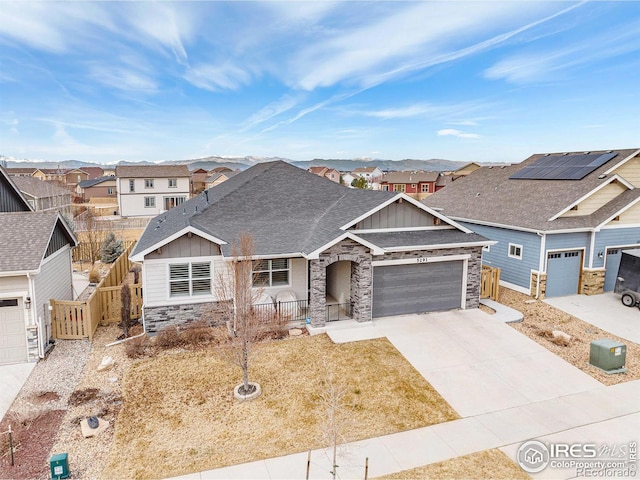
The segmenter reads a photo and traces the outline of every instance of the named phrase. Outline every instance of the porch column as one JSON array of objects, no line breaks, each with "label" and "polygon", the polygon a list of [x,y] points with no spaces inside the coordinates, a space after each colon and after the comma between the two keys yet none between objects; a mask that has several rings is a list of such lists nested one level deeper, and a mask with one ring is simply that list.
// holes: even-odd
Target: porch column
[{"label": "porch column", "polygon": [[325,317],[326,297],[326,267],[321,260],[310,260],[310,288],[309,309],[311,321],[311,325],[315,327],[320,327],[324,326],[326,321]]},{"label": "porch column", "polygon": [[351,299],[353,306],[352,318],[359,322],[363,322],[370,321],[372,316],[372,273],[371,256],[361,258],[359,263],[352,262],[351,267]]}]

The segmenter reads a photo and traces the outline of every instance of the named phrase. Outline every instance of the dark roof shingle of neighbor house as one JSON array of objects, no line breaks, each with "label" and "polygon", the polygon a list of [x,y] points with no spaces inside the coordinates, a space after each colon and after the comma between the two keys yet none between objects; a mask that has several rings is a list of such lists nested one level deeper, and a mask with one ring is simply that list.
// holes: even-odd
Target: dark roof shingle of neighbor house
[{"label": "dark roof shingle of neighbor house", "polygon": [[464,177],[459,178],[449,184],[443,189],[421,201],[431,208],[440,209],[443,214],[459,221],[466,220],[543,231],[553,231],[568,228],[592,228],[606,220],[608,215],[640,195],[640,189],[634,189],[626,192],[602,207],[591,215],[551,219],[555,215],[603,183],[609,181],[612,175],[604,176],[604,172],[639,150],[636,149],[593,152],[603,154],[610,152],[618,154],[580,180],[534,179],[513,179],[509,177],[547,154],[535,154],[521,163],[498,167],[483,167]]},{"label": "dark roof shingle of neighbor house", "polygon": [[67,195],[71,195],[70,191],[57,185],[53,182],[45,181],[32,177],[13,177],[13,180],[16,185],[23,193],[36,198],[45,198],[53,196]]},{"label": "dark roof shingle of neighbor house", "polygon": [[0,214],[0,230],[2,234],[2,242],[0,242],[0,272],[34,271],[38,269],[45,255],[54,228],[59,217],[56,212],[17,212]]},{"label": "dark roof shingle of neighbor house", "polygon": [[425,182],[434,182],[438,179],[439,173],[435,172],[398,171],[396,172],[389,172],[383,177],[381,181],[393,184],[397,183],[402,184]]},{"label": "dark roof shingle of neighbor house", "polygon": [[81,181],[78,185],[79,187],[84,188],[88,188],[109,181],[115,181],[117,177],[111,176],[101,176],[103,177]]},{"label": "dark roof shingle of neighbor house", "polygon": [[259,164],[202,193],[181,205],[151,220],[131,255],[142,252],[190,225],[227,243],[222,246],[223,254],[229,255],[232,243],[237,241],[243,231],[249,231],[253,235],[255,255],[310,253],[331,242],[344,233],[340,227],[375,208],[396,195],[391,192],[350,189],[281,161]]},{"label": "dark roof shingle of neighbor house", "polygon": [[117,165],[115,172],[117,177],[124,178],[159,178],[190,177],[191,175],[187,165]]}]

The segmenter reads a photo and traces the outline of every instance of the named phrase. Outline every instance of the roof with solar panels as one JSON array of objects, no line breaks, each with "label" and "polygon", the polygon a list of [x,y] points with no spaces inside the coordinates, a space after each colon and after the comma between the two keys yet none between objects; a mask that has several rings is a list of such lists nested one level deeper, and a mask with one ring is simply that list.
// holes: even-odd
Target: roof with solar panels
[{"label": "roof with solar panels", "polygon": [[590,230],[597,228],[640,201],[640,172],[640,149],[622,149],[597,151],[536,154],[520,163],[506,166],[482,167],[466,177],[459,179],[423,201],[427,205],[456,220],[537,231]]}]

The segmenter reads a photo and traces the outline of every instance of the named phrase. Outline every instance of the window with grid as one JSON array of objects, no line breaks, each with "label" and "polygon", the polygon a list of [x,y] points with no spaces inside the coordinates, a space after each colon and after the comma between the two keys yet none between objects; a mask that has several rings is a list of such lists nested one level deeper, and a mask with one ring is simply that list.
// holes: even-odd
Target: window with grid
[{"label": "window with grid", "polygon": [[394,184],[394,191],[399,192],[405,192],[405,184]]},{"label": "window with grid", "polygon": [[129,192],[135,192],[135,180],[131,179],[130,181],[129,179]]},{"label": "window with grid", "polygon": [[171,188],[177,188],[177,179],[173,178],[175,179],[168,179],[168,187]]},{"label": "window with grid", "polygon": [[155,197],[144,197],[145,207],[146,208],[154,208],[155,206]]},{"label": "window with grid", "polygon": [[145,179],[145,188],[154,188],[154,180],[152,179]]},{"label": "window with grid", "polygon": [[430,192],[429,191],[429,184],[421,184],[421,192],[426,193]]},{"label": "window with grid", "polygon": [[195,263],[169,264],[169,270],[170,292],[170,297],[183,296],[188,296],[207,295],[211,293],[211,265],[208,261]]},{"label": "window with grid", "polygon": [[256,287],[266,287],[289,286],[290,266],[289,259],[272,259],[270,260],[258,260],[253,262],[252,272],[253,276],[253,285]]},{"label": "window with grid", "polygon": [[114,189],[112,187],[108,187],[107,190],[107,194],[109,195],[113,195],[114,193]]}]

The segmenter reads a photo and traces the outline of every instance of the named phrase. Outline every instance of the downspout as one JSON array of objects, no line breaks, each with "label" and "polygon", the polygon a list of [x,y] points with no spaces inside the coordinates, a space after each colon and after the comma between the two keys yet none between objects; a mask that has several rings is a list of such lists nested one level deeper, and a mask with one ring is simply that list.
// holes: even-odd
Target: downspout
[{"label": "downspout", "polygon": [[35,288],[35,283],[31,273],[27,272],[27,276],[29,287],[29,296],[31,299],[31,314],[30,323],[36,326],[37,335],[38,351],[38,358],[44,358],[44,348],[42,336],[43,334],[40,323],[37,317],[38,305],[36,297]]},{"label": "downspout", "polygon": [[592,269],[593,267],[593,261],[595,245],[595,238],[596,232],[594,229],[591,233],[590,248],[589,263],[589,267],[587,268]]}]

